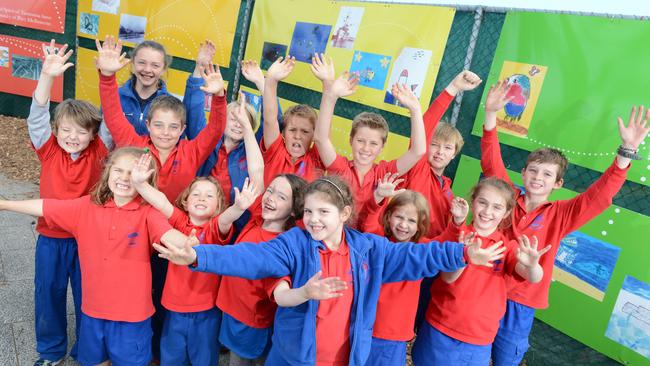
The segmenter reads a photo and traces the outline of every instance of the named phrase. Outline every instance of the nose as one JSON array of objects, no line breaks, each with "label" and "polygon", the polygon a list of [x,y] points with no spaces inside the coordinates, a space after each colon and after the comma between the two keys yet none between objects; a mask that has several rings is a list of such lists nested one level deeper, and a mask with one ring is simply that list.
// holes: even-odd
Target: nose
[{"label": "nose", "polygon": [[129,171],[122,171],[119,177],[120,179],[124,181],[128,181],[130,180],[131,172]]}]

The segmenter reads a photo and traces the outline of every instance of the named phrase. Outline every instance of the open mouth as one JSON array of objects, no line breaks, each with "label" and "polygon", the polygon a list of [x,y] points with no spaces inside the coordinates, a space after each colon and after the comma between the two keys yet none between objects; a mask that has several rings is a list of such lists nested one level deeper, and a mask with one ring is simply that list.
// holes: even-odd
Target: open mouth
[{"label": "open mouth", "polygon": [[197,204],[193,207],[195,207],[195,209],[203,210],[207,209],[207,206],[203,204]]},{"label": "open mouth", "polygon": [[125,191],[130,189],[130,185],[128,184],[120,183],[116,183],[116,188],[120,190],[125,190]]},{"label": "open mouth", "polygon": [[273,211],[277,210],[273,206],[267,203],[264,203],[263,206],[262,206],[264,210],[273,212]]},{"label": "open mouth", "polygon": [[324,230],[324,226],[320,225],[310,225],[311,232],[314,234],[317,234]]}]

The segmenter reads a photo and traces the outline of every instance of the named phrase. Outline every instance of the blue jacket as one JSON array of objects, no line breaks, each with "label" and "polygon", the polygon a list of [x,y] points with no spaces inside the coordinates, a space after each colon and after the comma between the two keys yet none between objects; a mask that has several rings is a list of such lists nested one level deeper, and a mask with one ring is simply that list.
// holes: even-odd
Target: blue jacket
[{"label": "blue jacket", "polygon": [[[203,78],[195,78],[190,75],[187,80],[183,102],[186,109],[186,130],[183,137],[187,136],[190,140],[195,138],[201,130],[205,127],[206,123],[204,108],[205,98],[205,93],[199,89],[204,83]],[[150,104],[146,104],[143,110],[133,90],[133,76],[118,90],[121,104],[125,116],[134,127],[137,133],[142,136],[148,135],[148,131],[146,125],[146,120]],[[156,96],[166,95],[170,95],[165,84],[161,79],[161,88],[156,92]]]},{"label": "blue jacket", "polygon": [[[353,302],[350,318],[350,338],[351,345],[349,366],[363,366],[369,355],[378,298],[382,283],[414,280],[433,276],[439,271],[453,271],[465,266],[463,244],[447,242],[443,243],[433,242],[427,244],[401,243],[397,245],[389,242],[386,238],[367,233],[362,233],[346,227],[345,236],[349,248],[353,280]],[[197,262],[196,270],[251,279],[291,276],[293,288],[303,286],[320,268],[319,248],[325,248],[323,243],[312,239],[308,232],[296,227],[267,242],[259,243],[239,243],[233,246],[203,245],[196,246]],[[316,354],[316,317],[319,301],[311,300],[295,307],[279,307],[276,312],[272,347],[266,361],[266,365],[277,365],[314,366]]]}]

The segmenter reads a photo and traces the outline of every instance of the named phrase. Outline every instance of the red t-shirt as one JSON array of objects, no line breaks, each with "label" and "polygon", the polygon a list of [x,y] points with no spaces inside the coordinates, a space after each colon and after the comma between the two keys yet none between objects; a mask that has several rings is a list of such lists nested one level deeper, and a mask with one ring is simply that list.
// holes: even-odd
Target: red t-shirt
[{"label": "red t-shirt", "polygon": [[323,278],[336,276],[348,283],[348,287],[341,297],[320,301],[318,306],[316,324],[316,366],[341,366],[348,365],[350,349],[350,317],[353,301],[353,280],[349,249],[344,234],[338,250],[332,251],[327,248],[319,249],[322,274]]},{"label": "red t-shirt", "polygon": [[[113,137],[116,147],[133,146],[143,148],[148,147],[159,168],[157,184],[160,191],[164,193],[170,202],[174,202],[180,193],[191,183],[200,167],[215,148],[220,137],[219,133],[225,123],[208,123],[207,127],[201,131],[195,139],[191,140],[181,139],[169,155],[163,164],[161,164],[159,153],[149,136],[139,136],[124,115],[118,94],[118,86],[114,75],[109,77],[100,74],[100,96],[105,122]],[[226,121],[226,96],[212,96],[211,115],[215,114],[219,120]]]},{"label": "red t-shirt", "polygon": [[[517,195],[517,201],[513,210],[512,219],[513,225],[505,234],[512,239],[524,234],[529,237],[536,236],[540,246],[552,245],[552,249],[540,258],[540,264],[544,272],[543,279],[539,283],[519,282],[507,276],[508,294],[508,299],[533,308],[542,309],[548,307],[548,295],[555,258],[562,238],[574,231],[604,211],[612,202],[613,198],[625,182],[629,166],[625,169],[620,169],[615,162],[585,191],[572,199],[544,203],[531,212],[526,212],[525,203],[525,195],[514,185]],[[496,129],[489,131],[483,131],[481,165],[486,176],[496,176],[511,183],[502,160]]]},{"label": "red t-shirt", "polygon": [[446,335],[460,341],[477,345],[486,345],[492,343],[499,327],[499,322],[505,313],[506,303],[506,286],[505,277],[506,273],[513,273],[516,263],[516,252],[517,244],[508,240],[501,232],[497,231],[488,237],[479,237],[482,241],[482,248],[488,247],[499,241],[503,241],[507,248],[503,260],[495,261],[493,268],[468,264],[456,282],[448,284],[439,277],[434,280],[431,289],[431,300],[426,312],[425,317],[429,324]]},{"label": "red t-shirt", "polygon": [[[79,155],[76,160],[72,159],[69,154],[58,145],[54,133],[41,148],[35,150],[41,163],[40,184],[40,198],[73,199],[87,195],[99,179],[102,171],[102,163],[108,154],[108,151],[100,138],[96,137],[89,144]],[[41,216],[35,229],[40,233],[46,236],[56,238],[71,238],[71,234],[56,227],[48,226]]]},{"label": "red t-shirt", "polygon": [[285,145],[283,136],[279,135],[277,139],[268,147],[265,146],[264,141],[261,142],[261,150],[265,164],[264,175],[264,183],[267,187],[273,179],[279,174],[286,173],[294,174],[310,182],[323,175],[324,168],[315,145],[310,148],[305,155],[292,162],[291,156],[288,152]]},{"label": "red t-shirt", "polygon": [[338,175],[344,179],[350,186],[354,198],[355,210],[358,219],[365,217],[367,211],[365,207],[369,200],[374,200],[374,191],[379,181],[388,173],[397,173],[396,160],[388,161],[381,161],[377,164],[373,164],[372,168],[368,171],[361,182],[354,167],[354,161],[337,154],[336,158],[331,165],[327,167],[328,173]]},{"label": "red t-shirt", "polygon": [[145,320],[154,314],[154,310],[151,295],[151,277],[150,260],[153,242],[160,242],[161,237],[172,228],[161,213],[138,197],[122,207],[117,207],[112,199],[102,206],[91,203],[90,195],[72,200],[60,200],[46,199],[43,203],[43,216],[49,224],[56,225],[71,233],[77,239],[82,281],[82,310],[84,314],[96,318],[115,321],[138,322]]},{"label": "red t-shirt", "polygon": [[[187,266],[180,266],[169,262],[162,298],[162,305],[169,310],[177,312],[196,312],[208,310],[214,307],[217,297],[221,276],[209,273],[204,273],[191,271]],[[232,225],[229,234],[220,234],[217,215],[208,222],[199,226],[193,225],[187,213],[174,206],[174,211],[168,222],[176,229],[187,235],[191,233],[192,229],[196,229],[196,235],[201,244],[228,244],[234,231]]]},{"label": "red t-shirt", "polygon": [[228,157],[229,153],[227,152],[224,144],[223,143],[218,151],[217,161],[210,173],[211,176],[215,178],[218,182],[223,191],[226,205],[230,205],[230,191],[232,187],[231,179],[229,174],[228,167]]},{"label": "red t-shirt", "polygon": [[[275,287],[277,280],[273,278],[257,280],[251,280],[238,277],[222,276],[216,304],[221,310],[239,321],[251,327],[260,329],[271,327],[277,305],[268,296],[269,290]],[[237,243],[242,242],[259,243],[269,241],[281,233],[262,230],[262,220],[260,216],[254,216],[242,230],[237,239]]]}]

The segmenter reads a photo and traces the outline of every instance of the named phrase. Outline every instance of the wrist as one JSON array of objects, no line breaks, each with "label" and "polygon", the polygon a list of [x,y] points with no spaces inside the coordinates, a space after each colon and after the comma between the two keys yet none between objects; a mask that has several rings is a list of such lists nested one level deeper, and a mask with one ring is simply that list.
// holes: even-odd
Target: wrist
[{"label": "wrist", "polygon": [[459,88],[452,84],[449,84],[445,89],[450,95],[455,96],[461,91],[460,88]]},{"label": "wrist", "polygon": [[630,147],[629,148],[624,146],[625,145],[620,145],[617,150],[617,155],[622,157],[625,158],[635,160],[642,160],[643,158],[639,155],[637,153],[637,149]]}]

